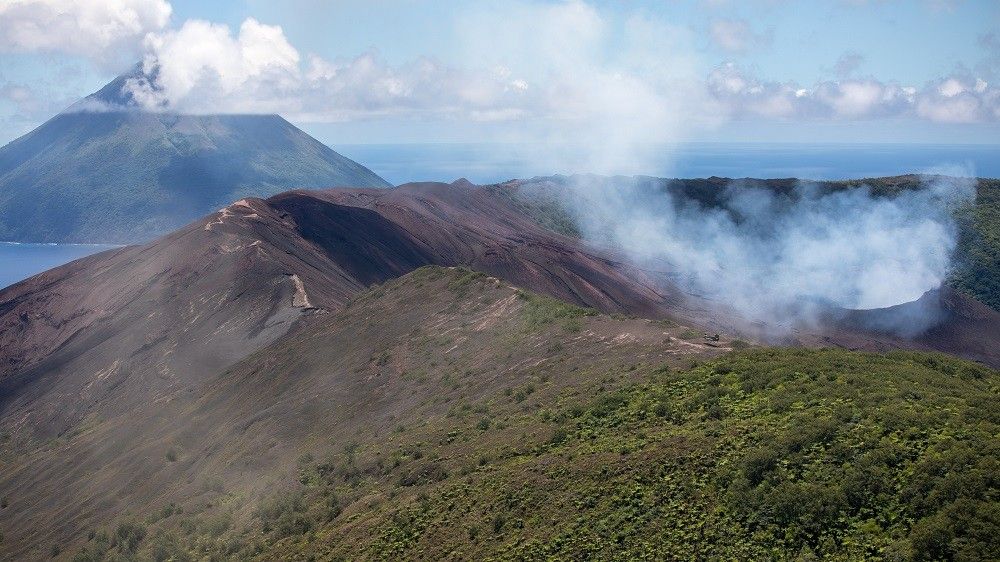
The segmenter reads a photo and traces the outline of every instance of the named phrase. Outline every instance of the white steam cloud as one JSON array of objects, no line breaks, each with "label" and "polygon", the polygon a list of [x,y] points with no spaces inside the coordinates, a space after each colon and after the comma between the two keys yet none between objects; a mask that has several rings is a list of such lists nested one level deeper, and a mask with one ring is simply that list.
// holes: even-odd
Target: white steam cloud
[{"label": "white steam cloud", "polygon": [[[921,178],[921,189],[875,194],[866,186],[835,190],[803,181],[783,190],[768,189],[752,180],[734,180],[715,193],[701,192],[698,199],[656,179],[574,176],[566,181],[529,186],[528,190],[546,189],[559,194],[576,219],[585,239],[618,249],[638,264],[668,271],[682,289],[736,309],[749,318],[778,326],[813,320],[812,314],[835,307],[853,309],[882,308],[918,299],[926,291],[938,288],[949,272],[956,241],[956,228],[952,214],[956,207],[971,202],[975,195],[975,178],[932,175]],[[892,326],[895,331],[912,334],[924,330],[935,318],[907,318],[906,326]]]}]

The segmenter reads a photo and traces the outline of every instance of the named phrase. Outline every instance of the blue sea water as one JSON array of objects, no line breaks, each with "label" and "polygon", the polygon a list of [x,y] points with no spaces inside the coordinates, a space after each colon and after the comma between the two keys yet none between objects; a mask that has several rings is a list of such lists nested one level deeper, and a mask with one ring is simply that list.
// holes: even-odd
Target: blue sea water
[{"label": "blue sea water", "polygon": [[36,274],[91,254],[114,247],[105,245],[53,244],[27,244],[0,242],[0,287],[5,287]]},{"label": "blue sea water", "polygon": [[[666,177],[692,178],[713,176],[729,177],[782,178],[793,177],[819,180],[863,178],[935,171],[983,177],[1000,177],[1000,138],[997,145],[813,144],[767,144],[695,143],[678,146],[649,147],[643,160],[651,163],[627,173]],[[463,177],[475,183],[494,183],[510,179],[588,171],[587,151],[556,150],[540,145],[520,144],[433,144],[371,145],[336,145],[335,150],[367,166],[393,184],[415,181],[450,181]]]},{"label": "blue sea water", "polygon": [[[941,171],[987,177],[1000,177],[1000,145],[905,145],[876,144],[866,145],[693,143],[681,146],[652,147],[652,152],[663,157],[653,159],[663,163],[636,170],[632,173],[668,177],[795,177],[821,180],[871,177],[920,172]],[[475,183],[493,183],[515,178],[523,178],[586,170],[587,161],[571,150],[550,160],[540,155],[553,153],[550,148],[529,144],[402,144],[336,145],[335,150],[367,166],[395,185],[415,181],[450,181],[464,177]],[[107,246],[27,244],[0,243],[0,288],[42,271],[107,248]]]}]

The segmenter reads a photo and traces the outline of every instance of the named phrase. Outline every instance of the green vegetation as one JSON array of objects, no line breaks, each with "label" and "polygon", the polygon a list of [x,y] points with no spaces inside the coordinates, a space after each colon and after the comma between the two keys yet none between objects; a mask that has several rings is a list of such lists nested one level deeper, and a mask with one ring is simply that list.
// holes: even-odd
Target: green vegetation
[{"label": "green vegetation", "polygon": [[465,296],[470,289],[475,286],[475,282],[484,279],[486,275],[477,271],[464,268],[458,268],[461,275],[454,279],[448,284],[448,288],[459,297]]},{"label": "green vegetation", "polygon": [[571,332],[578,332],[581,328],[580,319],[587,316],[593,316],[598,313],[594,310],[575,306],[556,299],[524,291],[518,291],[517,295],[525,303],[524,316],[528,331],[537,331],[555,325],[561,326],[565,330]]},{"label": "green vegetation", "polygon": [[686,340],[692,340],[700,338],[702,334],[696,330],[692,329],[684,329],[679,335],[680,338]]},{"label": "green vegetation", "polygon": [[[1000,555],[1000,451],[996,372],[941,356],[909,353],[870,355],[836,351],[765,350],[738,353],[713,363],[600,398],[582,412],[561,412],[550,443],[457,482],[451,483],[391,514],[372,548],[373,557],[382,559],[428,552],[489,552],[502,558],[707,559],[827,558],[853,560],[871,557],[920,560],[956,559],[988,560]],[[445,529],[451,520],[473,529],[491,529],[499,518],[504,535],[473,538]]]},{"label": "green vegetation", "polygon": [[560,234],[572,237],[579,237],[581,233],[572,214],[566,209],[556,194],[551,193],[543,189],[532,189],[527,192],[523,186],[513,190],[508,183],[486,187],[491,193],[509,200],[514,205],[516,209],[542,226]]},{"label": "green vegetation", "polygon": [[[74,562],[86,562],[106,560],[130,560],[135,559],[140,546],[148,534],[146,527],[139,523],[132,521],[126,521],[119,524],[111,534],[103,531],[94,533],[89,542],[90,544],[73,557]],[[148,545],[155,550],[156,543]],[[157,560],[166,560],[169,558],[157,558]]]},{"label": "green vegetation", "polygon": [[96,560],[95,553],[137,553],[162,560],[190,557],[257,559],[559,559],[996,560],[1000,555],[1000,379],[996,371],[942,355],[907,352],[867,354],[844,351],[758,348],[738,351],[684,370],[652,365],[638,366],[642,380],[586,398],[569,394],[546,403],[542,410],[523,410],[529,386],[499,393],[486,408],[463,405],[422,431],[393,432],[392,455],[385,456],[380,441],[353,443],[319,461],[305,454],[289,487],[262,499],[250,522],[208,532],[201,518],[177,535],[168,525],[147,534],[142,527],[121,526],[107,538],[95,537],[78,560]]},{"label": "green vegetation", "polygon": [[953,287],[970,295],[1000,311],[1000,180],[979,180],[976,204],[958,211],[959,237],[957,251],[957,265],[949,281]]}]

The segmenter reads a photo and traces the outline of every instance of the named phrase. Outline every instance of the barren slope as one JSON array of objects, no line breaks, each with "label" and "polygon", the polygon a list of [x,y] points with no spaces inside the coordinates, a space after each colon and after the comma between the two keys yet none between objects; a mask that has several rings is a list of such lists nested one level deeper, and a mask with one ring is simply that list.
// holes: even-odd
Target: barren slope
[{"label": "barren slope", "polygon": [[[82,545],[89,529],[130,516],[144,518],[158,508],[176,502],[188,513],[224,513],[246,522],[261,494],[271,494],[302,453],[338,450],[360,440],[374,445],[401,427],[417,427],[465,410],[488,396],[500,396],[512,388],[509,411],[540,407],[565,392],[592,395],[598,387],[611,389],[629,380],[628,365],[644,363],[679,365],[694,358],[713,356],[729,348],[729,340],[710,342],[682,327],[648,320],[616,320],[541,297],[522,293],[501,281],[469,270],[423,269],[364,294],[342,311],[308,317],[297,330],[193,387],[131,391],[147,403],[109,410],[109,397],[85,419],[69,425],[57,438],[24,440],[7,411],[3,429],[13,429],[13,439],[4,445],[0,495],[7,499],[9,517],[3,527],[12,556],[36,556],[52,543]],[[624,369],[625,377],[609,374]],[[74,402],[63,394],[63,405]]]}]

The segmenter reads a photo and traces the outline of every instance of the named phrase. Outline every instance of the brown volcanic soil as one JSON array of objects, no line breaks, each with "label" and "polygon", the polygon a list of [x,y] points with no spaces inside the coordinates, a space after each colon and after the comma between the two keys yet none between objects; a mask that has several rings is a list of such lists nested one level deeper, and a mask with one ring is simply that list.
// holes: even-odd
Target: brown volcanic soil
[{"label": "brown volcanic soil", "polygon": [[147,394],[196,387],[204,379],[287,333],[304,316],[338,310],[349,298],[371,284],[380,283],[427,264],[468,266],[522,287],[604,312],[676,319],[703,329],[791,345],[825,345],[867,350],[902,348],[936,349],[1000,366],[997,333],[1000,313],[952,292],[942,293],[942,321],[934,330],[907,340],[879,329],[881,318],[900,314],[903,309],[832,314],[824,328],[802,328],[774,339],[767,328],[747,323],[720,307],[681,293],[662,272],[640,270],[580,241],[543,228],[505,196],[460,182],[410,184],[391,190],[366,189],[284,193],[266,200],[244,199],[153,243],[104,252],[47,272],[0,291],[0,412],[26,412],[11,429],[16,435],[57,436],[114,396],[115,407],[124,411],[145,401]]},{"label": "brown volcanic soil", "polygon": [[[527,288],[604,311],[662,316],[668,308],[681,306],[680,293],[668,286],[658,286],[640,271],[543,228],[518,212],[510,203],[474,188],[441,184],[408,184],[393,190],[373,190],[284,193],[266,201],[247,198],[148,245],[113,250],[57,268],[0,291],[0,377],[21,371],[71,340],[82,327],[98,323],[120,326],[136,321],[154,325],[140,328],[152,341],[165,330],[172,334],[201,329],[209,336],[225,319],[206,314],[206,307],[225,308],[228,315],[248,319],[242,327],[229,331],[238,339],[263,328],[262,322],[282,310],[293,317],[282,297],[297,285],[285,277],[297,274],[315,307],[335,309],[364,286],[394,278],[424,264],[469,265]],[[243,356],[248,349],[240,347],[235,356]]]},{"label": "brown volcanic soil", "polygon": [[[424,264],[468,265],[519,286],[607,312],[623,312],[662,317],[681,306],[680,294],[665,284],[658,286],[640,271],[581,246],[579,242],[544,229],[517,212],[507,201],[489,197],[476,188],[438,184],[413,184],[390,190],[333,191],[322,193],[289,192],[267,200],[245,199],[148,245],[110,251],[60,267],[0,291],[0,406],[23,397],[23,404],[35,401],[50,386],[66,397],[100,390],[93,378],[115,386],[124,382],[163,389],[187,385],[267,344],[286,332],[301,315],[336,309],[365,286],[394,278]],[[71,359],[75,382],[70,384],[57,374]],[[27,396],[14,388],[36,389]]]},{"label": "brown volcanic soil", "polygon": [[244,200],[149,245],[111,251],[47,272],[0,292],[0,362],[4,367],[0,381],[0,408],[5,412],[26,411],[9,430],[15,435],[56,436],[97,408],[113,407],[122,411],[146,402],[152,396],[192,386],[287,332],[299,317],[337,307],[372,281],[385,279],[426,263],[428,259],[402,237],[391,251],[378,254],[373,231],[396,241],[399,228],[364,209],[342,208],[345,223],[353,227],[355,250],[373,260],[373,267],[384,271],[384,277],[360,279],[295,234],[296,225],[261,200]]},{"label": "brown volcanic soil", "polygon": [[[300,224],[308,224],[299,231],[303,238],[327,248],[331,247],[326,223],[313,223],[322,202],[369,209],[402,228],[413,241],[426,251],[435,265],[463,265],[500,277],[515,285],[603,311],[653,316],[662,316],[668,309],[680,307],[684,299],[677,289],[666,283],[657,283],[646,273],[606,254],[584,246],[580,241],[543,228],[512,205],[511,201],[464,182],[452,184],[432,183],[407,184],[394,190],[333,190],[321,192],[292,192],[273,197],[268,201],[275,207],[288,213]],[[348,252],[338,249],[340,260]]]},{"label": "brown volcanic soil", "polygon": [[[929,291],[916,301],[882,309],[846,311],[835,314],[828,322],[826,340],[839,346],[854,349],[879,350],[903,347],[942,351],[984,363],[994,367],[1000,366],[1000,313],[972,298],[945,287]],[[918,331],[905,339],[893,334],[888,327],[906,326],[912,319],[933,316],[938,322],[926,331]]]}]

